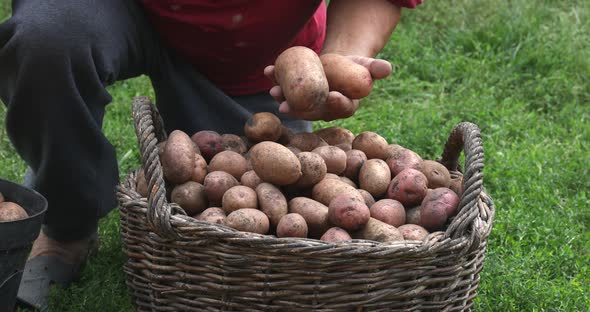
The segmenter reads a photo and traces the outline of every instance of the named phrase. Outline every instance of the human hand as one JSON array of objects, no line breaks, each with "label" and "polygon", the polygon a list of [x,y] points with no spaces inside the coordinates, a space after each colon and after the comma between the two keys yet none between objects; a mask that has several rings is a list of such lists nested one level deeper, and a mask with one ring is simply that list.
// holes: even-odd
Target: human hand
[{"label": "human hand", "polygon": [[[327,121],[351,117],[355,113],[359,106],[359,99],[351,99],[336,91],[330,91],[325,104],[317,107],[313,110],[296,110],[292,108],[286,100],[282,91],[281,87],[277,82],[275,75],[275,70],[274,65],[269,65],[264,70],[265,76],[276,85],[270,89],[270,94],[279,104],[279,111],[299,119],[314,121],[315,120],[323,120]],[[388,61],[360,56],[346,56],[352,61],[368,69],[373,80],[383,79],[390,75],[392,71],[392,66]]]}]

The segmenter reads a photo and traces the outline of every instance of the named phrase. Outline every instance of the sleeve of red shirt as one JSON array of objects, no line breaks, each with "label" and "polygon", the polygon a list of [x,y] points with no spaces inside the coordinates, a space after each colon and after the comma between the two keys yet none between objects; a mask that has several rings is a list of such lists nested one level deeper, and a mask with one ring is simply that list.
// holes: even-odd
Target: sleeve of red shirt
[{"label": "sleeve of red shirt", "polygon": [[416,6],[420,4],[424,1],[422,0],[390,0],[392,3],[401,7],[408,8],[413,8],[411,9],[418,7]]}]

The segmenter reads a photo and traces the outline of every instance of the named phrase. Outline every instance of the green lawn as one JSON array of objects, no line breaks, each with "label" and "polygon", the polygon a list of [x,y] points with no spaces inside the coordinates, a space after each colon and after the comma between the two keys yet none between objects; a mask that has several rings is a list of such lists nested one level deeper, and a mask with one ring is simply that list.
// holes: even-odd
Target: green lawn
[{"label": "green lawn", "polygon": [[[376,131],[395,143],[411,148],[426,158],[437,158],[452,127],[460,121],[470,121],[479,125],[483,133],[485,152],[484,185],[495,201],[497,211],[476,305],[479,311],[590,311],[590,182],[588,161],[590,156],[590,1],[475,0],[427,1],[415,11],[405,11],[403,19],[381,57],[391,61],[396,72],[389,78],[377,83],[374,91],[353,118],[329,123],[317,123],[317,127],[340,125],[356,133],[366,130]],[[121,268],[125,260],[118,234],[118,215],[113,213],[100,223],[102,244],[99,254],[87,265],[82,281],[67,290],[54,291],[51,311],[132,311]],[[122,176],[140,165],[129,105],[134,95],[154,95],[147,78],[141,77],[109,87],[115,101],[108,109],[103,130],[117,148]],[[12,149],[2,125],[0,133],[0,177],[21,182],[25,167]],[[0,20],[9,17],[7,0],[0,0]],[[0,124],[4,124],[5,108],[0,104]]]}]

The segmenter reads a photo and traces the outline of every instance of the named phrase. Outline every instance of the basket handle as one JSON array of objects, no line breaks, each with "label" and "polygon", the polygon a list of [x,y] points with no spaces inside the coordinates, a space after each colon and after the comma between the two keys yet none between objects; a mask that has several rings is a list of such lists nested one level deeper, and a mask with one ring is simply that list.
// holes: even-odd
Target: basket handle
[{"label": "basket handle", "polygon": [[151,102],[148,97],[142,96],[134,98],[132,107],[135,130],[137,136],[141,154],[142,165],[148,185],[148,203],[147,220],[153,231],[157,234],[165,238],[175,239],[179,237],[172,227],[170,221],[171,216],[175,214],[186,214],[176,203],[168,203],[166,197],[166,188],[161,164],[159,158],[158,148],[157,144],[162,141],[166,140],[167,136],[163,126],[163,121],[156,108]]},{"label": "basket handle", "polygon": [[[455,238],[462,236],[470,231],[473,239],[478,240],[472,243],[478,244],[484,234],[476,230],[474,226],[476,218],[482,217],[478,204],[483,188],[483,176],[484,158],[483,145],[480,130],[478,126],[469,122],[462,122],[453,129],[445,145],[440,162],[451,171],[459,171],[459,157],[462,150],[465,155],[465,171],[463,175],[463,193],[461,197],[458,209],[458,213],[445,232],[445,236]],[[483,217],[487,220],[487,215]]]}]

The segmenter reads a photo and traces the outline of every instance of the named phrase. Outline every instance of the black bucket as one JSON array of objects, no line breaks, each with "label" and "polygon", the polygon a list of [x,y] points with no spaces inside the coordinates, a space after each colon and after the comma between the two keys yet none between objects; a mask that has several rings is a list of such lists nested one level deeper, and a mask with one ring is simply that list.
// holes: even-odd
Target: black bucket
[{"label": "black bucket", "polygon": [[25,264],[33,243],[39,234],[47,207],[47,201],[43,196],[32,190],[17,184],[1,179],[0,180],[0,191],[4,196],[6,201],[15,202],[24,208],[29,216],[28,218],[11,222],[0,222],[0,311],[13,311],[20,282]]}]

